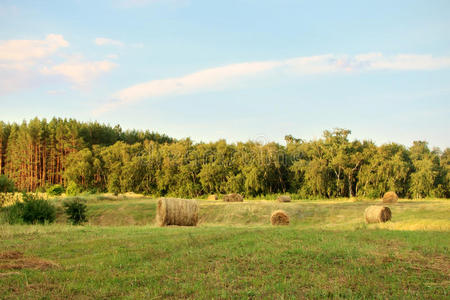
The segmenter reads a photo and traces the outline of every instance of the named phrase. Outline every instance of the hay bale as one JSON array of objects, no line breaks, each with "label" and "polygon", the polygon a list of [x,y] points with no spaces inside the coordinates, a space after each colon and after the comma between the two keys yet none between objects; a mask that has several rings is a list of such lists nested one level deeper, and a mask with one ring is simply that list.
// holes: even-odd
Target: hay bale
[{"label": "hay bale", "polygon": [[291,197],[287,195],[282,195],[278,197],[277,200],[279,202],[291,202]]},{"label": "hay bale", "polygon": [[228,202],[243,202],[243,196],[239,194],[235,193],[233,193],[224,196],[223,201]]},{"label": "hay bale", "polygon": [[396,193],[392,191],[388,191],[390,192],[386,192],[383,197],[383,203],[396,203],[398,201],[398,197]]},{"label": "hay bale", "polygon": [[158,200],[157,211],[157,220],[160,226],[174,225],[185,226],[196,226],[198,222],[198,214],[199,208],[197,202],[194,200],[184,199],[166,198],[162,198]]},{"label": "hay bale", "polygon": [[385,222],[391,220],[392,215],[391,211],[389,207],[383,206],[379,206],[373,205],[375,206],[370,206],[365,209],[364,216],[367,223],[378,223]]},{"label": "hay bale", "polygon": [[209,195],[207,199],[208,200],[218,200],[218,196],[214,194],[213,195]]},{"label": "hay bale", "polygon": [[289,217],[285,211],[281,210],[277,210],[273,212],[270,219],[272,225],[289,225]]}]

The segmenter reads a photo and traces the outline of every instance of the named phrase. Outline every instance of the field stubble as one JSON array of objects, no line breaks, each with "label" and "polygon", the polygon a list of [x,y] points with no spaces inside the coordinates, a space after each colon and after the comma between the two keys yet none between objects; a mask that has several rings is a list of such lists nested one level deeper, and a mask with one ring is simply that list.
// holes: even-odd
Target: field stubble
[{"label": "field stubble", "polygon": [[[401,200],[391,207],[392,221],[381,224],[365,224],[363,217],[364,208],[376,202],[354,202],[350,200],[328,201],[295,201],[288,203],[269,201],[247,201],[243,203],[228,203],[200,200],[200,223],[198,227],[172,227],[160,228],[155,226],[156,199],[135,199],[88,201],[90,224],[83,226],[68,226],[62,214],[58,218],[58,223],[46,226],[20,226],[0,225],[0,252],[4,254],[20,251],[22,261],[31,258],[35,261],[46,262],[45,268],[21,267],[17,259],[0,255],[0,295],[4,298],[107,298],[240,298],[320,298],[324,297],[351,298],[448,298],[450,278],[450,221],[448,216],[450,200]],[[271,212],[281,208],[289,214],[291,222],[287,227],[272,227],[269,222]]]}]

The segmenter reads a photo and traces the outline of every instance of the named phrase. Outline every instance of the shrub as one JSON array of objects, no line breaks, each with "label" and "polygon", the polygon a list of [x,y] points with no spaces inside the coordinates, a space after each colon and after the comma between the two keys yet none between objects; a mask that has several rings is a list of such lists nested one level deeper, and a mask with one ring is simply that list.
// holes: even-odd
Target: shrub
[{"label": "shrub", "polygon": [[16,202],[15,204],[5,207],[4,206],[1,210],[1,219],[2,223],[17,224],[22,224],[24,223],[23,219],[24,207],[24,203],[22,202]]},{"label": "shrub", "polygon": [[3,193],[9,193],[14,192],[15,188],[14,182],[6,176],[4,175],[0,175],[0,192]]},{"label": "shrub", "polygon": [[87,190],[86,193],[90,195],[94,195],[98,193],[99,192],[97,188],[91,188]]},{"label": "shrub", "polygon": [[46,194],[53,196],[57,196],[61,195],[64,191],[64,189],[61,185],[57,184],[49,187],[46,192],[48,193]]},{"label": "shrub", "polygon": [[24,195],[24,201],[23,220],[25,223],[32,224],[40,223],[41,224],[47,223],[51,223],[55,220],[56,216],[56,210],[55,206],[48,201],[33,195]]},{"label": "shrub", "polygon": [[3,221],[12,224],[24,224],[22,223],[32,224],[41,223],[39,224],[51,223],[55,220],[56,216],[56,208],[48,201],[33,195],[23,194],[23,202],[16,202],[15,204],[2,208],[2,217]]},{"label": "shrub", "polygon": [[87,209],[87,207],[83,200],[79,198],[75,198],[73,199],[65,202],[63,205],[65,209],[65,213],[67,214],[68,218],[72,223],[72,224],[77,225],[87,221],[86,213]]},{"label": "shrub", "polygon": [[36,192],[41,193],[45,193],[46,191],[46,190],[45,186],[40,186],[36,188]]},{"label": "shrub", "polygon": [[75,196],[81,193],[81,189],[75,182],[71,181],[68,185],[66,190],[66,194],[71,196]]}]

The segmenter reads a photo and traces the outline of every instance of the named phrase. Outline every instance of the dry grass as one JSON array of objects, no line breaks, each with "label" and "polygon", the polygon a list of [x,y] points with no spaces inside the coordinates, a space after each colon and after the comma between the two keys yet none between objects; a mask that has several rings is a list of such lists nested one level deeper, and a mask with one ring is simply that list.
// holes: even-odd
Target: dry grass
[{"label": "dry grass", "polygon": [[174,225],[185,226],[196,226],[198,222],[198,216],[199,208],[196,200],[186,199],[166,198],[162,198],[158,200],[157,211],[157,220],[160,226]]},{"label": "dry grass", "polygon": [[207,199],[208,200],[218,200],[218,196],[214,194],[213,195],[209,195]]},{"label": "dry grass", "polygon": [[289,225],[289,217],[285,211],[281,210],[275,210],[271,215],[270,220],[272,225]]},{"label": "dry grass", "polygon": [[391,220],[392,215],[391,211],[389,207],[372,205],[366,208],[364,212],[364,216],[367,223],[383,223],[388,221]]},{"label": "dry grass", "polygon": [[389,191],[384,194],[383,199],[382,198],[383,203],[397,203],[398,201],[398,196],[395,192]]},{"label": "dry grass", "polygon": [[[0,253],[0,270],[16,270],[27,269],[44,270],[55,267],[58,265],[51,261],[35,257],[24,257],[23,252],[15,251],[9,251],[7,252]],[[11,274],[6,273],[11,276],[15,272],[10,272]],[[1,274],[5,274],[5,273],[0,273]]]},{"label": "dry grass", "polygon": [[23,252],[15,251],[6,251],[8,252],[4,252],[0,253],[0,260],[7,260],[14,259],[18,259],[23,257]]}]

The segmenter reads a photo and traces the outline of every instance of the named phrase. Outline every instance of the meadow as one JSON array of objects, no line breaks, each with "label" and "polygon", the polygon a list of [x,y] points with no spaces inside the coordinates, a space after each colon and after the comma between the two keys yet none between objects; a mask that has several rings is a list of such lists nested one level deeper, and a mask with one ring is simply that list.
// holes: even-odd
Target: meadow
[{"label": "meadow", "polygon": [[[83,226],[68,226],[61,207],[55,224],[47,225],[0,225],[0,296],[5,299],[57,299],[120,298],[173,299],[177,298],[200,299],[244,299],[359,298],[448,299],[450,292],[450,201],[436,199],[402,200],[391,206],[393,220],[382,224],[364,224],[363,213],[365,208],[380,201],[356,201],[349,199],[307,201],[297,200],[290,203],[280,203],[270,200],[247,200],[242,203],[200,200],[200,219],[198,227],[159,227],[155,226],[156,200],[149,198],[129,198],[93,196],[87,198],[89,223]],[[292,220],[289,226],[271,226],[269,222],[270,212],[280,208],[286,211]],[[54,203],[59,207],[62,199],[54,199]]]}]

